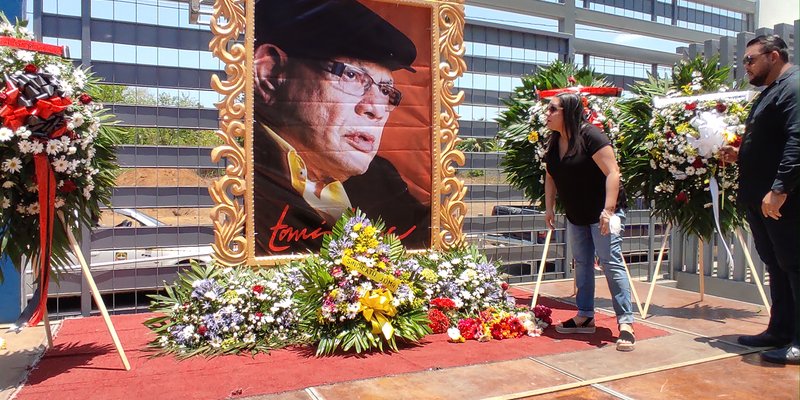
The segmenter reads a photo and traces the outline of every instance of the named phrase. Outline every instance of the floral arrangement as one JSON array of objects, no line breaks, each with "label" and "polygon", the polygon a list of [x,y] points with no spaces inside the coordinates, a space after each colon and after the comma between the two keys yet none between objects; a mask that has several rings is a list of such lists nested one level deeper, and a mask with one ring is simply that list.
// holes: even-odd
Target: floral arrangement
[{"label": "floral arrangement", "polygon": [[450,300],[460,315],[474,315],[487,308],[510,309],[514,308],[514,300],[506,295],[504,287],[508,288],[499,271],[500,265],[488,261],[484,255],[474,246],[470,246],[443,252],[432,250],[418,254],[414,258],[421,269],[420,274],[425,281],[424,297],[426,304],[430,304],[436,309],[435,301],[438,297]]},{"label": "floral arrangement", "polygon": [[[3,227],[1,251],[9,256],[19,269],[23,258],[30,259],[38,255],[40,250],[40,213],[49,204],[40,204],[39,189],[46,182],[37,182],[36,159],[41,159],[44,165],[52,169],[55,185],[53,204],[55,211],[62,211],[68,227],[79,237],[80,233],[78,222],[90,227],[99,213],[99,206],[109,203],[117,167],[114,147],[118,142],[118,130],[110,126],[114,118],[91,96],[98,80],[88,71],[74,66],[72,62],[57,55],[31,51],[4,44],[0,49],[0,215]],[[60,220],[56,217],[53,230],[52,255],[57,264],[67,265],[68,238]],[[25,27],[25,21],[12,26],[4,16],[0,15],[0,38],[9,41],[33,41],[33,35]]]},{"label": "floral arrangement", "polygon": [[[498,265],[490,262],[473,245],[444,252],[430,250],[414,257],[421,269],[420,274],[425,281],[425,297],[428,301],[428,310],[429,326],[434,333],[448,333],[449,340],[453,342],[475,339],[482,341],[521,337],[526,335],[537,336],[547,324],[528,310],[518,308],[515,303],[515,299],[507,293],[509,285],[504,281]],[[537,310],[542,314],[542,318],[549,317],[550,309],[543,306],[537,306]]]},{"label": "floral arrangement", "polygon": [[523,308],[512,311],[506,311],[489,308],[472,317],[463,318],[458,321],[457,326],[448,330],[448,335],[451,342],[462,342],[466,340],[477,340],[482,342],[489,341],[493,339],[498,340],[517,338],[528,336],[540,336],[543,330],[548,324],[537,318],[529,311]]},{"label": "floral arrangement", "polygon": [[252,269],[247,267],[223,268],[217,265],[200,266],[193,262],[190,269],[179,274],[175,283],[165,288],[165,295],[152,295],[151,310],[163,314],[144,322],[158,336],[148,345],[160,354],[174,354],[181,359],[197,355],[211,356],[249,351],[255,354],[306,340],[305,336],[297,329],[298,314],[293,301],[294,290],[302,284],[299,271],[295,268]]},{"label": "floral arrangement", "polygon": [[[510,183],[515,187],[522,190],[526,196],[534,204],[543,199],[546,167],[543,161],[551,131],[546,126],[546,111],[550,100],[542,97],[542,91],[551,91],[562,88],[574,88],[577,92],[584,88],[596,88],[606,92],[613,89],[603,76],[588,68],[579,68],[573,64],[555,60],[550,66],[539,68],[535,74],[522,76],[522,86],[516,88],[514,94],[503,102],[509,108],[500,114],[497,120],[500,127],[498,134],[499,145],[505,152],[502,165]],[[588,121],[601,128],[615,144],[620,131],[617,123],[618,111],[615,106],[616,98],[586,94],[583,99]]]},{"label": "floral arrangement", "polygon": [[346,352],[354,348],[357,353],[376,349],[384,352],[385,347],[397,351],[397,338],[413,343],[430,332],[428,325],[429,321],[423,306],[427,303],[424,298],[422,269],[417,262],[405,259],[405,251],[397,236],[384,234],[384,226],[381,220],[372,221],[361,212],[348,210],[336,223],[331,233],[323,238],[323,245],[319,256],[305,259],[301,269],[305,283],[301,291],[295,294],[301,316],[301,330],[308,333],[317,346],[317,355],[329,355],[340,349]]},{"label": "floral arrangement", "polygon": [[623,177],[639,190],[634,193],[654,202],[653,213],[665,221],[678,225],[688,233],[698,235],[707,240],[713,236],[716,224],[712,208],[714,200],[711,185],[719,188],[719,223],[723,232],[728,232],[744,223],[736,209],[735,199],[738,171],[736,164],[724,163],[718,150],[725,144],[736,146],[740,144],[749,105],[747,100],[740,97],[727,97],[729,66],[719,66],[716,59],[706,61],[699,57],[692,60],[683,60],[674,66],[671,78],[650,77],[649,81],[639,82],[633,86],[632,91],[641,97],[621,102],[620,107],[627,116],[622,122],[627,135],[621,145],[626,162],[621,165]]}]

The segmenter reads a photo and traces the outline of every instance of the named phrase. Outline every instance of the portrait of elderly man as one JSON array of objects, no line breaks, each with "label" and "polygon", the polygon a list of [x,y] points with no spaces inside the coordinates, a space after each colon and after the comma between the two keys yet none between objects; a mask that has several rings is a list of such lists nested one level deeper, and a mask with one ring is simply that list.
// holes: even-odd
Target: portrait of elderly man
[{"label": "portrait of elderly man", "polygon": [[253,208],[256,256],[283,255],[319,250],[323,233],[329,231],[347,208],[359,208],[373,219],[380,217],[408,248],[427,248],[430,243],[431,208],[412,194],[402,176],[391,162],[378,154],[390,114],[403,106],[403,92],[395,83],[393,72],[400,70],[416,72],[412,66],[417,55],[416,45],[404,33],[367,7],[355,0],[259,0],[255,3],[253,170]]}]

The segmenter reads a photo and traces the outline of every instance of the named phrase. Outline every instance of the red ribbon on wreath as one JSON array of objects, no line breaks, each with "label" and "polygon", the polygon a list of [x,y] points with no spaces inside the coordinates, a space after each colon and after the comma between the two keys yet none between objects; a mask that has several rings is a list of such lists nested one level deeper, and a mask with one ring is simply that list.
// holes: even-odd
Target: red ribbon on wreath
[{"label": "red ribbon on wreath", "polygon": [[589,95],[619,97],[624,89],[617,87],[588,87],[578,86],[576,87],[571,87],[554,89],[544,90],[537,90],[537,93],[540,98],[548,98],[553,97],[561,93],[572,93],[580,95]]},{"label": "red ribbon on wreath", "polygon": [[[575,86],[577,87],[572,87],[544,90],[537,90],[537,95],[542,99],[550,98],[562,93],[571,93],[576,94],[582,97],[582,102],[586,110],[586,118],[588,122],[596,126],[602,130],[604,128],[603,124],[599,121],[597,112],[588,108],[588,102],[585,96],[588,95],[615,97],[621,96],[622,88],[616,87],[593,87]],[[574,78],[569,81],[573,82]]]}]

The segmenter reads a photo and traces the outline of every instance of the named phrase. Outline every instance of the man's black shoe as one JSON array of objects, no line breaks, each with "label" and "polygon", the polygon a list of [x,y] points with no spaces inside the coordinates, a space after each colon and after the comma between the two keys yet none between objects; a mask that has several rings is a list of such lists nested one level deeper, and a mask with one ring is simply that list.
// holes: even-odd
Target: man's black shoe
[{"label": "man's black shoe", "polygon": [[797,365],[800,365],[800,346],[796,345],[790,345],[785,347],[768,351],[762,352],[761,356],[763,360],[771,363]]},{"label": "man's black shoe", "polygon": [[738,337],[737,341],[740,344],[751,347],[779,347],[784,346],[790,343],[792,339],[783,339],[768,332],[764,332],[757,335],[745,335]]}]

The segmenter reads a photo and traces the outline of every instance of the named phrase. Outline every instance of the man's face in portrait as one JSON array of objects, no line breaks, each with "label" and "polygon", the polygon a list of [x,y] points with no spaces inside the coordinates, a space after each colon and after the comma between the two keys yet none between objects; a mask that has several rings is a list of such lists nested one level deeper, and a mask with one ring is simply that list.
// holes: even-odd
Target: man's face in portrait
[{"label": "man's face in portrait", "polygon": [[278,128],[282,137],[292,144],[309,167],[309,175],[312,180],[331,178],[342,181],[365,172],[378,151],[383,130],[390,112],[400,103],[400,93],[393,86],[391,70],[381,65],[356,59],[339,57],[329,62],[288,62],[289,67],[294,69],[277,98],[282,110],[276,115],[284,121]]}]

